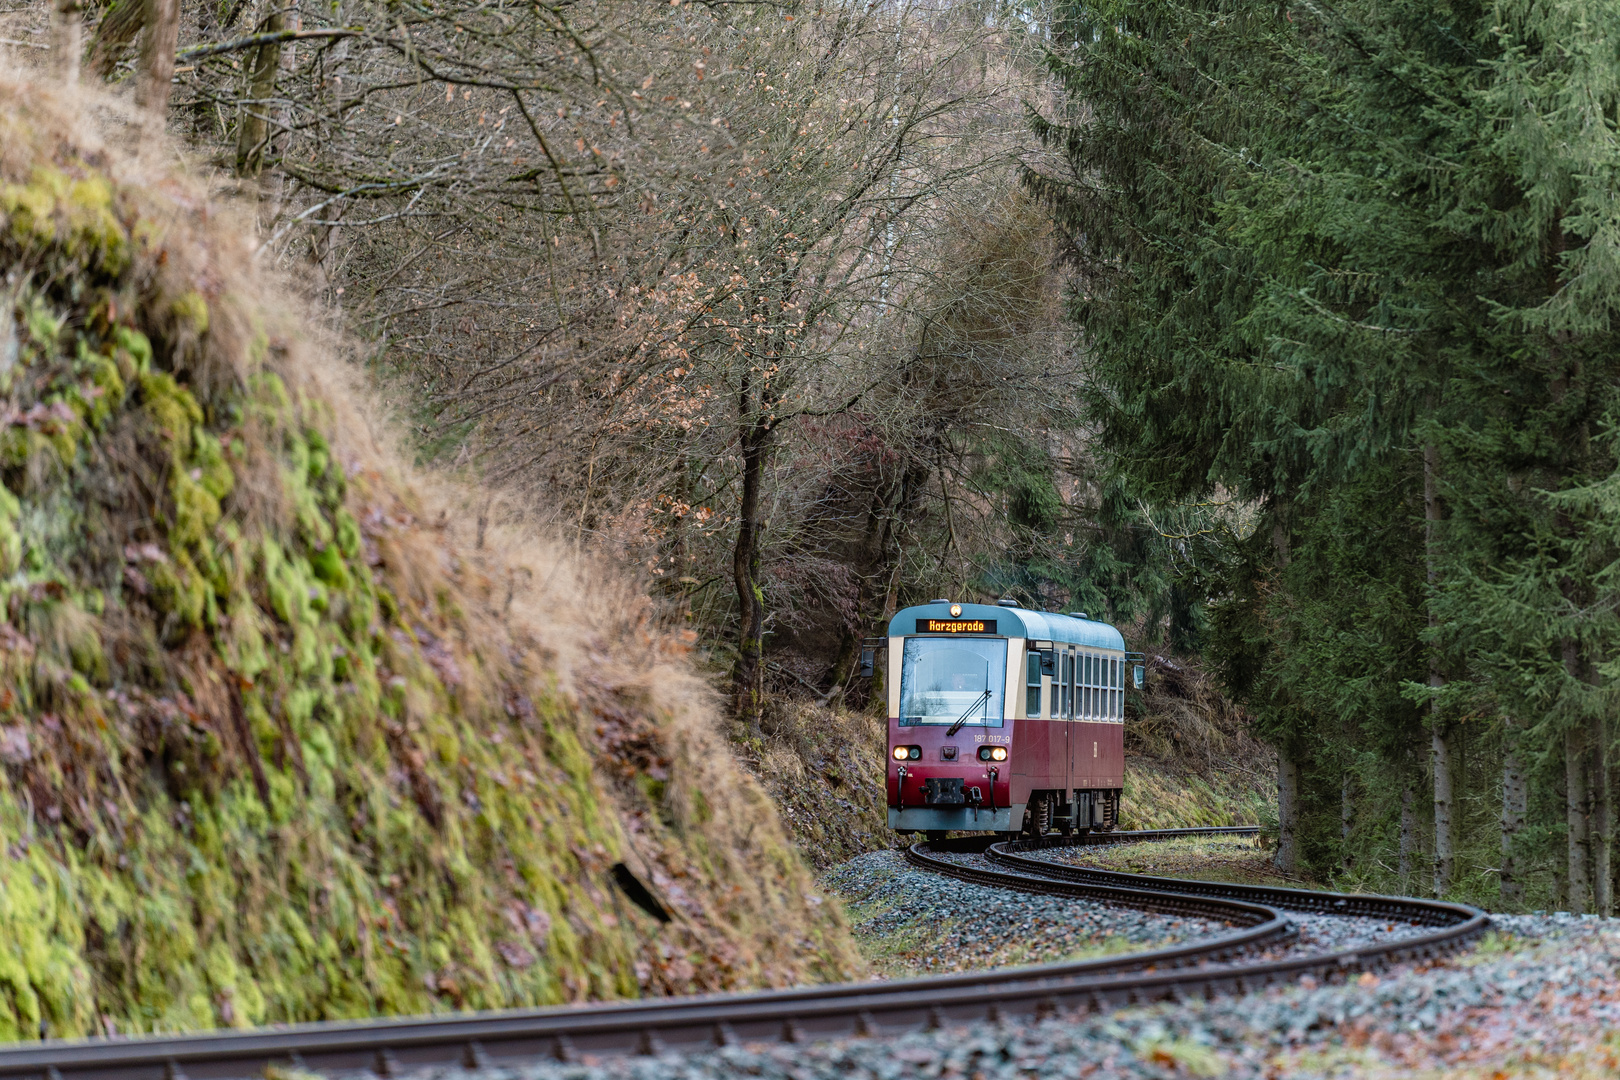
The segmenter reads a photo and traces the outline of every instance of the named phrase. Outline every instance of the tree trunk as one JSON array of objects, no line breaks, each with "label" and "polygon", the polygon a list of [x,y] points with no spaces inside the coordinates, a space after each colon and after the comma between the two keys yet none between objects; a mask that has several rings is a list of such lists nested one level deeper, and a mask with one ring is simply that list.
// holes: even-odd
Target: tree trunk
[{"label": "tree trunk", "polygon": [[1600,917],[1609,918],[1613,912],[1611,865],[1612,822],[1608,768],[1608,727],[1604,714],[1596,713],[1590,719],[1588,727],[1588,789],[1590,811],[1588,841],[1591,854],[1593,909]]},{"label": "tree trunk", "polygon": [[[237,145],[237,173],[243,179],[255,179],[262,173],[269,137],[269,103],[274,94],[276,75],[280,64],[281,46],[280,42],[261,45],[256,52],[248,80],[247,102],[242,106]],[[262,23],[263,32],[272,33],[285,29],[285,11],[279,3]]]},{"label": "tree trunk", "polygon": [[1433,774],[1435,834],[1435,851],[1433,881],[1433,895],[1438,898],[1442,896],[1450,889],[1454,879],[1455,863],[1455,834],[1453,808],[1453,765],[1450,733],[1446,727],[1437,723],[1431,733],[1431,759]]},{"label": "tree trunk", "polygon": [[742,491],[738,532],[733,559],[734,582],[738,601],[739,624],[738,653],[734,674],[733,713],[748,734],[756,738],[761,736],[760,724],[764,702],[763,635],[764,625],[764,602],[761,580],[761,553],[764,525],[761,519],[761,492],[766,452],[771,430],[767,422],[757,417],[749,421],[751,398],[746,379],[741,399],[741,414],[749,426],[742,432]]},{"label": "tree trunk", "polygon": [[136,91],[136,102],[147,114],[150,122],[160,133],[165,122],[174,73],[179,23],[179,0],[145,0],[147,15],[141,43],[140,68]]},{"label": "tree trunk", "polygon": [[1341,781],[1341,871],[1348,874],[1352,868],[1352,861],[1350,843],[1353,819],[1353,802],[1352,773],[1347,767]]},{"label": "tree trunk", "polygon": [[1590,913],[1591,893],[1588,804],[1589,793],[1586,769],[1586,742],[1584,729],[1578,726],[1568,730],[1565,735],[1565,769],[1568,840],[1567,854],[1568,870],[1568,911],[1578,914]]},{"label": "tree trunk", "polygon": [[1274,864],[1282,872],[1290,874],[1297,872],[1298,853],[1297,840],[1299,820],[1298,800],[1299,796],[1299,763],[1289,755],[1285,747],[1278,746],[1278,787],[1279,839]]},{"label": "tree trunk", "polygon": [[[1442,721],[1438,700],[1431,700],[1431,758],[1433,781],[1435,848],[1433,891],[1436,897],[1444,895],[1451,887],[1454,875],[1455,834],[1453,816],[1453,765],[1448,726]],[[1438,583],[1438,532],[1442,513],[1438,490],[1439,459],[1437,445],[1426,444],[1423,451],[1426,568],[1428,625],[1432,632],[1440,625],[1435,604]],[[1432,645],[1429,658],[1428,686],[1434,691],[1445,685],[1438,645]]]},{"label": "tree trunk", "polygon": [[1608,882],[1610,909],[1610,918],[1620,912],[1620,903],[1616,903],[1616,886],[1613,853],[1616,832],[1620,829],[1620,823],[1614,803],[1616,793],[1620,791],[1620,778],[1617,774],[1620,756],[1612,752],[1613,733],[1609,724],[1605,721],[1606,738],[1604,756],[1606,767],[1605,777],[1606,793],[1606,822],[1608,840],[1610,875]]},{"label": "tree trunk", "polygon": [[[1299,794],[1299,763],[1284,740],[1277,743],[1278,781],[1279,842],[1273,865],[1283,872],[1292,874],[1297,872],[1298,862]],[[1278,571],[1286,570],[1291,560],[1291,540],[1288,527],[1290,501],[1285,497],[1278,496],[1274,510],[1272,542]]]},{"label": "tree trunk", "polygon": [[1409,770],[1402,788],[1399,851],[1399,872],[1403,890],[1409,890],[1411,886],[1414,857],[1418,844],[1415,782]]},{"label": "tree trunk", "polygon": [[[843,629],[838,655],[831,669],[831,679],[834,686],[844,683],[852,669],[862,630],[875,622],[875,628],[881,632],[894,609],[890,607],[891,597],[897,604],[898,570],[901,551],[896,523],[909,520],[915,509],[919,494],[931,471],[921,456],[913,455],[901,460],[903,465],[897,477],[883,473],[871,493],[864,532],[859,549],[860,574],[855,603],[856,624]],[[862,708],[885,688],[880,664],[870,684],[851,686],[848,700],[857,708]],[[870,614],[879,600],[884,608],[875,620]]]},{"label": "tree trunk", "polygon": [[52,6],[51,33],[51,48],[58,76],[66,86],[75,86],[79,82],[83,45],[82,30],[83,26],[82,7],[78,0],[55,0]]},{"label": "tree trunk", "polygon": [[1524,828],[1528,805],[1528,787],[1521,747],[1523,724],[1515,714],[1504,717],[1504,753],[1502,777],[1501,864],[1499,879],[1501,905],[1510,911],[1522,908],[1524,901],[1524,885],[1520,875],[1517,856],[1517,837]]}]

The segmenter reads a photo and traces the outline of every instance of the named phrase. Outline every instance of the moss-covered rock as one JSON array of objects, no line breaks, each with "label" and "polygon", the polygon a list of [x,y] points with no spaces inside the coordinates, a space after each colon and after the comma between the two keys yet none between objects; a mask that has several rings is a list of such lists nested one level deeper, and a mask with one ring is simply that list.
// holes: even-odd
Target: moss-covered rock
[{"label": "moss-covered rock", "polygon": [[[239,252],[233,237],[152,192],[190,187],[122,180],[116,155],[94,149],[48,97],[0,89],[0,342],[13,341],[0,394],[0,884],[0,1039],[181,1029],[743,987],[849,975],[857,963],[834,904],[822,904],[766,801],[692,721],[689,705],[616,673],[680,663],[656,635],[605,641],[597,614],[560,612],[543,628],[512,615],[515,582],[536,577],[488,548],[468,549],[446,516],[360,429]],[[610,868],[621,860],[643,875],[676,915],[665,927],[618,895]],[[572,625],[601,668],[568,673],[540,640]]]}]

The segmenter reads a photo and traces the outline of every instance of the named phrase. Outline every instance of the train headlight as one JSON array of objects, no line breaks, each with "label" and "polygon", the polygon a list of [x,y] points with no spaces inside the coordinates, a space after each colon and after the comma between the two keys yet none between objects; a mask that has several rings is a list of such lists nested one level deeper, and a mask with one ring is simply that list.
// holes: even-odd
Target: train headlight
[{"label": "train headlight", "polygon": [[982,761],[1005,761],[1008,756],[1007,748],[1002,746],[982,746],[978,752],[978,758]]},{"label": "train headlight", "polygon": [[920,760],[922,755],[921,746],[895,746],[892,752],[893,758],[898,761],[915,760]]}]

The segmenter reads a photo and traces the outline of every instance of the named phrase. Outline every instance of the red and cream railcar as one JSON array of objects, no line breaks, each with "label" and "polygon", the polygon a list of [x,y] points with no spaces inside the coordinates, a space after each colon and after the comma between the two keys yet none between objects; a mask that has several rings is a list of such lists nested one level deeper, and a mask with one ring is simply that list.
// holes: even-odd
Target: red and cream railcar
[{"label": "red and cream railcar", "polygon": [[1128,658],[1120,632],[1079,612],[1067,615],[1034,611],[1005,600],[995,605],[958,604],[943,600],[901,610],[888,625],[888,801],[890,826],[902,832],[992,831],[1010,834],[1111,827],[1117,822],[1123,781],[1123,699]]}]

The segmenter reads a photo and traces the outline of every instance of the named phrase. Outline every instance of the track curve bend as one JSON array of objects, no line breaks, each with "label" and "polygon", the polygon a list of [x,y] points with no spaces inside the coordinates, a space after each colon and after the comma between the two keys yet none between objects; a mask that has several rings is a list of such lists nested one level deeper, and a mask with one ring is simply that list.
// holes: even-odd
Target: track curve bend
[{"label": "track curve bend", "polygon": [[[1045,1016],[1066,1009],[1093,1010],[1139,1002],[1240,992],[1307,974],[1329,977],[1359,973],[1410,958],[1435,956],[1474,941],[1489,925],[1484,913],[1466,906],[1411,898],[1373,897],[1159,878],[1084,869],[1032,858],[1030,852],[1058,846],[1055,842],[992,843],[985,837],[911,845],[906,858],[933,871],[996,887],[1076,897],[1227,922],[1231,932],[1172,947],[1091,960],[913,979],[733,995],[426,1018],[298,1025],[258,1031],[26,1044],[0,1048],[0,1076],[68,1080],[247,1080],[276,1065],[339,1075],[393,1077],[417,1068],[490,1065],[542,1058],[573,1060],[582,1056],[697,1051],[739,1042],[796,1041],[866,1035],[976,1021]],[[1292,940],[1299,931],[1283,912],[1290,909],[1324,914],[1371,915],[1436,927],[1426,934],[1353,950],[1259,961],[1242,959],[1256,950]],[[1182,835],[1253,833],[1252,827],[1103,834],[1066,843],[1124,842]],[[983,852],[996,868],[964,866],[941,855]]]}]

